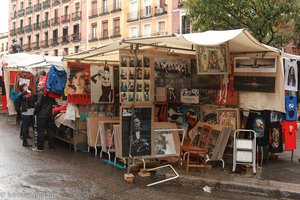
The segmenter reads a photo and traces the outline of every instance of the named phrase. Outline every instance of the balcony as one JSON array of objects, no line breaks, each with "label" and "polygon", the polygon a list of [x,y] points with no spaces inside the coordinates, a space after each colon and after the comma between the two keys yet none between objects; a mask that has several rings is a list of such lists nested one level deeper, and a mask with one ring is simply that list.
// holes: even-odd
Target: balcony
[{"label": "balcony", "polygon": [[40,30],[41,26],[40,23],[34,23],[33,26],[33,30]]},{"label": "balcony", "polygon": [[27,15],[32,13],[33,12],[33,8],[34,7],[30,6],[26,8],[26,13]]},{"label": "balcony", "polygon": [[79,42],[81,39],[81,34],[79,33],[74,33],[76,34],[72,34],[72,42]]},{"label": "balcony", "polygon": [[70,15],[68,14],[61,16],[61,23],[66,23],[70,22]]},{"label": "balcony", "polygon": [[74,21],[82,19],[81,18],[81,11],[76,12],[72,13],[72,20]]},{"label": "balcony", "polygon": [[20,27],[19,29],[18,27],[18,34],[24,34],[24,27]]},{"label": "balcony", "polygon": [[121,37],[120,29],[119,25],[118,27],[114,27],[114,29],[112,31],[113,35],[109,38],[114,38]]},{"label": "balcony", "polygon": [[114,1],[113,6],[111,13],[117,12],[121,11],[121,1],[115,2],[117,1]]},{"label": "balcony", "polygon": [[99,16],[98,13],[97,8],[95,8],[91,10],[90,11],[89,19],[95,18]]},{"label": "balcony", "polygon": [[15,36],[17,34],[17,30],[16,29],[12,29],[11,31],[10,29],[10,36]]},{"label": "balcony", "polygon": [[30,43],[28,44],[24,44],[23,46],[23,50],[26,51],[31,51],[31,44]]},{"label": "balcony", "polygon": [[46,21],[42,21],[42,28],[48,28],[50,25],[50,20],[44,20]]},{"label": "balcony", "polygon": [[60,18],[58,17],[54,17],[56,18],[51,19],[51,24],[52,26],[59,25],[60,21]]},{"label": "balcony", "polygon": [[47,40],[43,40],[41,43],[41,46],[44,48],[48,48],[49,47],[49,43],[48,38]]},{"label": "balcony", "polygon": [[95,34],[90,34],[89,37],[89,42],[93,42],[98,41],[97,35],[99,34],[97,33],[93,33]]},{"label": "balcony", "polygon": [[34,5],[34,11],[36,12],[40,11],[42,6],[41,7],[41,3],[37,3],[39,4]]},{"label": "balcony", "polygon": [[99,39],[100,40],[104,40],[109,39],[108,32],[108,30],[103,30],[101,33],[101,35]]},{"label": "balcony", "polygon": [[70,0],[62,0],[62,3],[66,3],[71,1]]},{"label": "balcony", "polygon": [[11,19],[16,19],[17,17],[17,11],[13,11],[11,14]]},{"label": "balcony", "polygon": [[103,7],[100,11],[100,16],[106,15],[110,13],[108,9],[108,7]]},{"label": "balcony", "polygon": [[40,48],[39,42],[33,42],[35,43],[31,43],[31,49],[32,47],[35,51],[36,50]]},{"label": "balcony", "polygon": [[52,2],[52,6],[56,6],[60,4],[60,0],[53,0]]},{"label": "balcony", "polygon": [[25,32],[27,33],[32,31],[32,25],[29,25],[25,26]]},{"label": "balcony", "polygon": [[162,15],[167,14],[167,12],[166,7],[155,7],[155,16],[159,16]]},{"label": "balcony", "polygon": [[152,17],[152,10],[151,6],[147,6],[146,9],[141,10],[140,14],[140,18],[143,19]]},{"label": "balcony", "polygon": [[62,45],[66,44],[70,42],[70,36],[66,35],[64,35],[64,36],[60,38],[61,42]]},{"label": "balcony", "polygon": [[127,20],[128,22],[135,21],[139,19],[139,12],[137,11],[132,12],[128,13]]},{"label": "balcony", "polygon": [[43,9],[51,8],[50,7],[50,0],[47,0],[42,3],[43,5]]},{"label": "balcony", "polygon": [[20,17],[24,16],[25,12],[25,10],[24,9],[20,9],[19,11],[18,9],[18,17]]},{"label": "balcony", "polygon": [[53,46],[58,46],[59,44],[57,36],[56,38],[51,39],[50,41],[50,45]]}]

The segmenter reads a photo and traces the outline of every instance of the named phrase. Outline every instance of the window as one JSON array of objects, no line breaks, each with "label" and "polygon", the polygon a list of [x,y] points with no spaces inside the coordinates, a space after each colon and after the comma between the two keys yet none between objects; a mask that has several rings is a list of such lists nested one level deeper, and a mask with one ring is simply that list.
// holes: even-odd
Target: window
[{"label": "window", "polygon": [[45,15],[45,21],[48,21],[49,19],[49,12],[46,12]]},{"label": "window", "polygon": [[80,3],[79,2],[75,4],[75,11],[76,13],[80,11]]},{"label": "window", "polygon": [[137,20],[138,18],[138,2],[136,1],[131,1],[130,4],[130,20]]},{"label": "window", "polygon": [[27,36],[27,42],[30,46],[31,42],[31,36]]},{"label": "window", "polygon": [[57,19],[58,17],[58,9],[55,9],[54,12],[54,18]]},{"label": "window", "polygon": [[145,24],[144,26],[144,30],[143,35],[146,36],[151,36],[151,25],[149,24]]},{"label": "window", "polygon": [[16,22],[13,22],[13,29],[16,29]]},{"label": "window", "polygon": [[68,55],[68,48],[64,48],[63,55],[63,56]]},{"label": "window", "polygon": [[101,0],[103,1],[102,4],[102,9],[103,13],[109,12],[108,11],[108,4],[107,0]]},{"label": "window", "polygon": [[20,46],[22,47],[23,45],[23,38],[20,38],[19,41]]},{"label": "window", "polygon": [[48,44],[48,32],[45,32],[44,35],[44,39]]},{"label": "window", "polygon": [[165,33],[165,21],[160,21],[162,22],[158,22],[158,34],[160,35],[164,35]]},{"label": "window", "polygon": [[20,4],[20,9],[23,9],[24,3],[22,1]]},{"label": "window", "polygon": [[132,38],[137,37],[137,27],[131,27],[130,30],[130,37]]},{"label": "window", "polygon": [[91,10],[92,8],[91,12],[91,16],[93,16],[97,15],[97,0],[95,0],[91,2]]},{"label": "window", "polygon": [[31,17],[28,17],[28,23],[26,24],[31,25]]},{"label": "window", "polygon": [[182,28],[181,33],[183,34],[190,33],[190,24],[189,20],[187,16],[182,16],[181,18]]},{"label": "window", "polygon": [[120,0],[114,0],[113,6],[113,10],[121,9],[120,8]]},{"label": "window", "polygon": [[36,34],[35,36],[35,40],[38,47],[39,45],[39,34]]},{"label": "window", "polygon": [[40,21],[40,15],[36,15],[36,23],[39,23]]},{"label": "window", "polygon": [[68,13],[69,8],[70,7],[66,6],[64,8],[64,15],[67,15]]},{"label": "window", "polygon": [[97,23],[95,23],[91,25],[92,27],[92,31],[91,29],[92,33],[91,31],[91,37],[92,39],[96,39],[97,37]]},{"label": "window", "polygon": [[75,46],[74,49],[74,53],[78,53],[79,51],[79,46]]},{"label": "window", "polygon": [[23,28],[23,20],[20,20],[20,28]]},{"label": "window", "polygon": [[114,31],[113,35],[115,36],[120,34],[120,18],[118,17],[119,18],[114,18],[113,21],[114,25],[113,23]]},{"label": "window", "polygon": [[151,16],[151,0],[144,0],[144,7],[143,16],[146,17]]},{"label": "window", "polygon": [[54,51],[54,56],[58,56],[58,50],[56,48]]},{"label": "window", "polygon": [[63,28],[63,42],[68,42],[68,27],[64,27],[66,28]]},{"label": "window", "polygon": [[108,37],[108,20],[104,20],[106,21],[102,21],[102,38],[104,38]]},{"label": "window", "polygon": [[8,49],[8,42],[6,42],[6,52]]},{"label": "window", "polygon": [[77,24],[73,26],[73,34],[74,34],[78,35],[79,33],[79,24]]},{"label": "window", "polygon": [[31,6],[32,3],[31,0],[28,0],[28,6]]}]

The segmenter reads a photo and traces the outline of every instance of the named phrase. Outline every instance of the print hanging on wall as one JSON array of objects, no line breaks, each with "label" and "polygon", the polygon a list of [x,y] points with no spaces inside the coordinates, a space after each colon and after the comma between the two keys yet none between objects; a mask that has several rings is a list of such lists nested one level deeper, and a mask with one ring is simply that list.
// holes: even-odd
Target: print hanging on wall
[{"label": "print hanging on wall", "polygon": [[109,103],[113,102],[113,96],[114,98],[113,92],[114,84],[113,86],[114,81],[113,80],[114,76],[113,75],[114,71],[112,67],[106,66],[94,66],[92,65],[90,70],[91,72],[90,81],[91,79],[91,102],[94,103]]},{"label": "print hanging on wall", "polygon": [[90,65],[88,64],[82,63],[68,62],[68,78],[66,92],[67,90],[67,102],[70,103],[83,104],[90,103],[91,98],[90,95]]},{"label": "print hanging on wall", "polygon": [[234,72],[276,72],[276,65],[277,61],[276,57],[266,57],[260,58],[242,57],[235,57],[234,60]]},{"label": "print hanging on wall", "polygon": [[197,45],[196,48],[197,63],[198,69],[198,74],[223,74],[228,72],[229,65],[229,54],[228,45],[226,43],[216,46],[203,46]]},{"label": "print hanging on wall", "polygon": [[238,91],[258,92],[274,93],[275,91],[275,77],[270,77],[252,76],[234,76],[234,89]]},{"label": "print hanging on wall", "polygon": [[182,103],[191,104],[198,104],[199,102],[199,89],[182,89],[181,92],[181,101]]},{"label": "print hanging on wall", "polygon": [[285,73],[284,79],[285,81],[285,90],[294,91],[298,91],[298,72],[297,61],[292,61],[288,59],[284,59]]}]

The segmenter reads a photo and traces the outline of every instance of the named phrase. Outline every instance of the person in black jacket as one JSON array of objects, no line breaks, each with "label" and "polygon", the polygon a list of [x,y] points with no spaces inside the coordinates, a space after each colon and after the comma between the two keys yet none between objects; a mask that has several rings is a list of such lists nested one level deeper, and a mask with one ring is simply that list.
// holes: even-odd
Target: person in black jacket
[{"label": "person in black jacket", "polygon": [[18,99],[21,103],[21,111],[22,119],[21,134],[23,141],[23,146],[26,147],[30,147],[33,145],[30,145],[27,141],[27,137],[29,134],[29,128],[32,123],[34,123],[34,113],[35,101],[35,97],[31,92],[29,89],[27,84],[23,84],[20,87],[20,91],[22,92],[18,95]]},{"label": "person in black jacket", "polygon": [[54,126],[52,114],[52,110],[53,106],[55,103],[55,99],[48,96],[48,95],[44,96],[44,92],[45,83],[41,81],[38,85],[37,101],[36,101],[34,113],[36,115],[37,119],[37,134],[38,132],[37,141],[37,148],[36,148],[32,150],[42,151],[44,148],[44,130],[46,129],[48,136],[49,148],[50,150],[54,150],[55,146],[54,145]]}]

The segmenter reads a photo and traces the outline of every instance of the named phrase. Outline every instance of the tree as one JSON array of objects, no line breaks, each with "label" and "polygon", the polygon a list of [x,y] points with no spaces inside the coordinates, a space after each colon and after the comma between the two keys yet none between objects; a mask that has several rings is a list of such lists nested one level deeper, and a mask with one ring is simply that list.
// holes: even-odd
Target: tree
[{"label": "tree", "polygon": [[194,30],[206,31],[207,30],[222,30],[246,28],[261,42],[276,47],[281,47],[293,40],[296,40],[300,32],[299,19],[299,0],[188,0],[185,4],[189,17],[192,22]]}]

